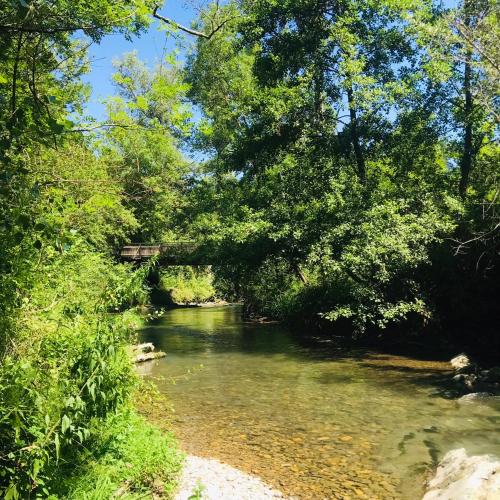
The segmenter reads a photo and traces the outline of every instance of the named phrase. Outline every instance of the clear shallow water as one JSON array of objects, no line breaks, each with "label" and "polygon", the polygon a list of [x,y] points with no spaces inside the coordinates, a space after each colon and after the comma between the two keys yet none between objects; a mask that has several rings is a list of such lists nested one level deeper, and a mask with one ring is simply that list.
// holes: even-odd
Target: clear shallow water
[{"label": "clear shallow water", "polygon": [[162,319],[143,330],[142,339],[153,343],[167,353],[167,357],[140,367],[149,376],[155,377],[160,390],[166,393],[174,408],[174,429],[183,447],[188,453],[215,458],[257,475],[286,493],[304,499],[348,498],[391,499],[418,499],[423,492],[423,483],[432,465],[451,449],[465,447],[469,453],[492,453],[500,456],[500,403],[460,405],[441,396],[444,382],[449,379],[449,364],[333,347],[331,343],[313,346],[302,341],[281,325],[243,323],[238,307],[181,309],[169,311]]}]

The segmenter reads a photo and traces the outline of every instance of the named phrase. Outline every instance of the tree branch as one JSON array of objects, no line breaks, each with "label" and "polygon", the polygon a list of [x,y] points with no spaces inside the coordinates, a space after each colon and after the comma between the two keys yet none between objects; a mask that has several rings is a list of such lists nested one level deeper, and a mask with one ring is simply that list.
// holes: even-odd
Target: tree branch
[{"label": "tree branch", "polygon": [[468,27],[463,23],[459,20],[455,20],[454,25],[458,32],[461,37],[474,49],[478,52],[480,56],[490,63],[490,64],[497,72],[500,71],[500,67],[499,62],[490,56],[485,49],[479,43],[475,42],[471,33],[467,31]]},{"label": "tree branch", "polygon": [[158,13],[159,6],[155,6],[153,13],[153,17],[165,23],[186,33],[191,35],[209,40],[219,31],[231,20],[235,19],[235,17],[231,17],[226,19],[208,33],[202,32],[185,26],[178,23],[172,19],[163,16]]},{"label": "tree branch", "polygon": [[135,129],[133,130],[145,129],[146,127],[136,125],[132,125],[115,123],[105,123],[97,125],[88,127],[89,128],[77,128],[65,131],[64,133],[90,132],[101,128],[105,128],[107,129],[112,128]]},{"label": "tree branch", "polygon": [[93,25],[81,25],[59,26],[30,26],[15,24],[0,25],[0,32],[36,33],[43,34],[53,34],[67,32],[72,32],[80,30],[85,31],[90,31],[114,27],[127,20],[133,18],[133,13],[115,20],[110,20],[107,24]]}]

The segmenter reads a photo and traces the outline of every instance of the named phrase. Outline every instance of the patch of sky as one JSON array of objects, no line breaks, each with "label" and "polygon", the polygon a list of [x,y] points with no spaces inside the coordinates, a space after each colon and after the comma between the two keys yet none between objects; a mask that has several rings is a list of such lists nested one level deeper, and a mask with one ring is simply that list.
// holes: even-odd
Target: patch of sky
[{"label": "patch of sky", "polygon": [[[166,55],[175,52],[178,60],[182,61],[189,47],[193,42],[192,37],[187,37],[180,34],[172,34],[165,30],[158,20],[154,20],[146,32],[129,40],[122,34],[118,33],[105,36],[100,43],[94,43],[89,47],[90,70],[83,78],[84,82],[89,84],[91,88],[91,95],[85,107],[84,114],[98,121],[105,119],[105,107],[103,102],[106,98],[116,94],[116,90],[111,78],[114,72],[113,61],[128,52],[137,51],[138,57],[145,62],[148,67],[152,68],[163,61]],[[172,19],[181,24],[190,25],[197,15],[197,9],[191,4],[176,1],[170,3],[162,10]]]}]

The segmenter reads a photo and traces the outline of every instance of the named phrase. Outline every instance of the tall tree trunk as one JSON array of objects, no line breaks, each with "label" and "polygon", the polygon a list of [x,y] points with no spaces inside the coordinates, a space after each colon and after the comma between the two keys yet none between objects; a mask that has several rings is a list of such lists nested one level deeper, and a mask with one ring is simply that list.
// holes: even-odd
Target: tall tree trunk
[{"label": "tall tree trunk", "polygon": [[365,184],[366,176],[366,170],[364,157],[359,138],[357,117],[352,87],[351,85],[347,91],[348,104],[350,117],[350,138],[354,151],[357,167],[358,176],[361,182]]},{"label": "tall tree trunk", "polygon": [[299,264],[298,263],[294,263],[293,266],[293,268],[297,276],[301,281],[304,285],[308,285],[308,281],[306,277],[302,271]]},{"label": "tall tree trunk", "polygon": [[[461,167],[461,176],[459,186],[460,197],[465,198],[471,172],[474,153],[473,148],[473,134],[472,123],[473,101],[471,86],[472,84],[472,69],[471,62],[473,54],[469,44],[465,56],[463,88],[465,97],[464,118],[464,138],[462,155],[460,169]],[[465,13],[464,23],[468,28],[471,24],[471,17],[470,13],[471,5],[471,1],[467,0],[464,7]]]},{"label": "tall tree trunk", "polygon": [[319,65],[315,68],[314,83],[314,116],[313,118],[314,122],[317,126],[321,126],[324,116],[323,116],[325,104],[323,91],[324,89],[324,74],[322,69]]}]

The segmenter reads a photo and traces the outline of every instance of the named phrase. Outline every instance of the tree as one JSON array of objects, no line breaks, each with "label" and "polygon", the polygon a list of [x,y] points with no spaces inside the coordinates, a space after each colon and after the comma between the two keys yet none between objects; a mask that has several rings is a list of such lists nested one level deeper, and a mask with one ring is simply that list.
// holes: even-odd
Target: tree
[{"label": "tree", "polygon": [[132,53],[114,62],[117,72],[112,76],[120,95],[108,101],[108,121],[112,126],[103,133],[101,151],[112,166],[113,177],[123,188],[127,205],[133,212],[140,225],[134,236],[135,241],[155,243],[170,240],[176,233],[176,222],[184,204],[184,194],[187,178],[192,169],[179,150],[180,143],[190,132],[190,109],[184,101],[187,85],[182,82],[180,70],[175,66],[173,58],[169,57],[152,72]]},{"label": "tree", "polygon": [[[85,57],[86,49],[91,42],[98,42],[106,33],[121,32],[130,36],[141,31],[148,24],[151,2],[138,0],[118,4],[104,0],[47,3],[37,0],[27,2],[1,0],[0,7],[2,14],[0,25],[0,84],[3,98],[0,104],[0,121],[2,125],[0,132],[0,149],[5,150],[12,141],[18,141],[21,134],[31,133],[33,139],[54,142],[62,131],[73,128],[67,114],[67,105],[71,111],[79,111],[86,94],[84,87],[78,78],[88,68]],[[84,37],[77,40],[72,35],[77,32],[83,33]]]},{"label": "tree", "polygon": [[199,129],[201,144],[215,153],[204,167],[215,176],[199,183],[200,200],[205,200],[208,187],[219,202],[197,217],[195,227],[205,232],[220,251],[223,277],[241,281],[239,291],[258,311],[280,317],[298,314],[335,320],[347,317],[361,332],[371,325],[382,327],[417,314],[425,320],[432,314],[421,278],[423,269],[430,263],[430,249],[451,231],[450,205],[442,201],[447,184],[444,153],[431,108],[440,99],[428,98],[429,80],[422,69],[423,55],[417,44],[417,35],[407,17],[417,7],[430,13],[430,4],[346,2],[289,1],[285,2],[242,2],[239,20],[225,27],[210,40],[199,40],[188,65],[188,80],[192,85],[190,96],[202,107],[206,120]]}]

